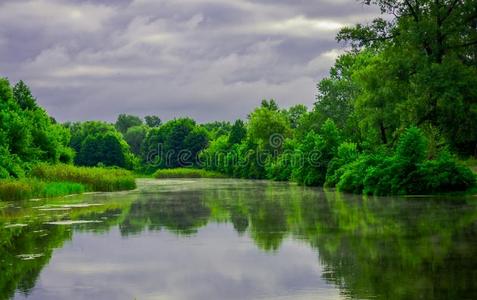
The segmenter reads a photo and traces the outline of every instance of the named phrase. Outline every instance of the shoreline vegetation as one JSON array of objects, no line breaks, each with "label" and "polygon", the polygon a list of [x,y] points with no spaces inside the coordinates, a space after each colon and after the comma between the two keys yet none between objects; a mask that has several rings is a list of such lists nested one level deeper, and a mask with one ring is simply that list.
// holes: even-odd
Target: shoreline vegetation
[{"label": "shoreline vegetation", "polygon": [[477,52],[475,41],[475,10],[469,1],[454,1],[450,7],[424,0],[421,9],[391,1],[365,1],[369,5],[378,6],[383,14],[390,14],[371,22],[341,29],[336,38],[347,46],[331,68],[328,76],[317,83],[316,103],[310,108],[300,103],[283,109],[274,99],[264,99],[244,120],[212,122],[201,124],[190,118],[178,118],[164,122],[156,115],[142,117],[125,114],[119,115],[115,123],[96,121],[58,123],[39,105],[26,84],[21,80],[12,86],[7,78],[0,78],[0,189],[6,198],[22,198],[26,195],[55,195],[72,191],[109,191],[134,189],[137,174],[159,178],[223,178],[264,179],[295,182],[301,185],[332,187],[345,192],[372,195],[420,195],[475,191],[477,166]]},{"label": "shoreline vegetation", "polygon": [[11,201],[57,197],[88,192],[108,192],[128,190],[132,190],[136,188],[135,178],[131,172],[126,170],[110,168],[88,168],[62,164],[56,165],[39,164],[33,167],[30,173],[30,177],[18,179],[0,179],[0,201]]},{"label": "shoreline vegetation", "polygon": [[204,170],[205,169],[187,168],[177,168],[173,169],[160,169],[156,171],[152,176],[157,179],[178,178],[229,178],[229,176],[216,172]]}]

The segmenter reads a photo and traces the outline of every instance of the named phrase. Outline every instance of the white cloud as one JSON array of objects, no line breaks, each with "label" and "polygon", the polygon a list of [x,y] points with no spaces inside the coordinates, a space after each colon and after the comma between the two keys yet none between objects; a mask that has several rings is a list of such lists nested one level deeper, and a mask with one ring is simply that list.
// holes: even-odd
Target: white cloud
[{"label": "white cloud", "polygon": [[336,21],[330,20],[310,19],[303,16],[298,16],[285,20],[272,22],[260,24],[256,27],[259,32],[262,31],[270,33],[274,33],[290,35],[305,36],[305,37],[314,36],[317,34],[325,32],[335,32],[346,25],[342,23]]}]

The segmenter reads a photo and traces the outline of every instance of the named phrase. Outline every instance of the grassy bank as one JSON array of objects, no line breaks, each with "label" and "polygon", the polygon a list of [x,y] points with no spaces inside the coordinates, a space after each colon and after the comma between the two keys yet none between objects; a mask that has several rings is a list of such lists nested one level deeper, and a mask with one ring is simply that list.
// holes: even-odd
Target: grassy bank
[{"label": "grassy bank", "polygon": [[220,173],[205,170],[201,169],[185,168],[177,168],[173,169],[160,169],[155,172],[153,176],[158,179],[171,178],[225,178],[228,177]]},{"label": "grassy bank", "polygon": [[86,187],[80,183],[66,182],[47,182],[32,178],[28,178],[24,179],[15,179],[17,180],[10,179],[0,180],[0,201],[12,201],[36,198],[45,198],[62,196],[66,195],[82,193],[86,191]]},{"label": "grassy bank", "polygon": [[107,192],[125,190],[131,190],[136,188],[135,177],[130,171],[120,169],[108,168],[97,168],[77,167],[70,165],[51,165],[41,164],[34,167],[31,172],[32,176],[48,182],[59,182],[63,181],[79,183],[85,185],[88,191],[96,191]]}]

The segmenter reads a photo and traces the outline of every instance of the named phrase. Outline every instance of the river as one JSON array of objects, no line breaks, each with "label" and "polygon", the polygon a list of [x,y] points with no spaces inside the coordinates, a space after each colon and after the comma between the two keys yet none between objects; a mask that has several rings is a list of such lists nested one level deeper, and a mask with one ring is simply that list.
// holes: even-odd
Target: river
[{"label": "river", "polygon": [[0,299],[282,299],[477,299],[477,196],[384,198],[350,195],[314,188],[302,187],[287,183],[225,179],[160,180],[140,179],[137,190],[129,192],[87,194],[47,200],[39,199],[20,202],[0,202]]}]

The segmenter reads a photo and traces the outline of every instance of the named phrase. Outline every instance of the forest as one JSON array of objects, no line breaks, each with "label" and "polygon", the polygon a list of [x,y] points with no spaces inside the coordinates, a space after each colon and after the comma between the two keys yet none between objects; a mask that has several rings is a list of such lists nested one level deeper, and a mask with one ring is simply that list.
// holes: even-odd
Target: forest
[{"label": "forest", "polygon": [[383,15],[369,23],[344,28],[337,34],[337,41],[347,49],[336,61],[328,76],[317,84],[316,101],[312,108],[299,104],[286,108],[280,107],[274,99],[264,100],[243,120],[215,122],[200,124],[190,118],[178,118],[164,122],[156,115],[142,117],[126,114],[119,115],[115,123],[96,121],[58,123],[40,106],[23,80],[13,85],[5,78],[0,80],[0,198],[44,197],[87,191],[108,191],[135,188],[134,176],[148,175],[160,178],[167,176],[188,176],[187,168],[196,177],[215,177],[219,176],[296,182],[301,185],[332,188],[351,193],[377,195],[429,194],[463,191],[475,188],[476,176],[470,167],[474,168],[477,155],[477,8],[475,1],[404,1],[366,0],[365,4],[379,7]]}]

